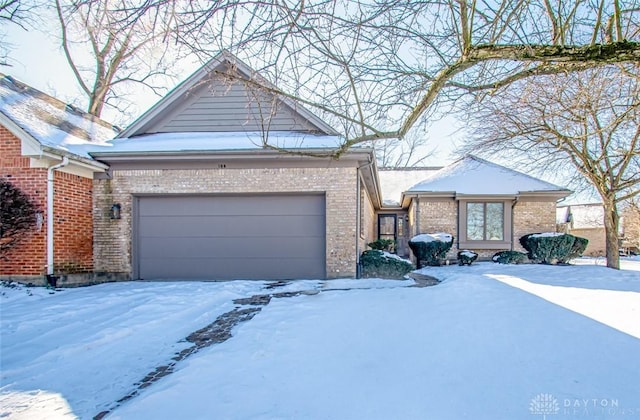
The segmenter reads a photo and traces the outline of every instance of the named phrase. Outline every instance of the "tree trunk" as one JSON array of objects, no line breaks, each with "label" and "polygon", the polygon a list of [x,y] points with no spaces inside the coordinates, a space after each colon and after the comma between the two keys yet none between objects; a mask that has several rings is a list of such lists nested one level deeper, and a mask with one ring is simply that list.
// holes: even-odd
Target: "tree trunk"
[{"label": "tree trunk", "polygon": [[619,244],[619,217],[617,212],[615,202],[603,202],[604,208],[604,223],[605,227],[606,249],[607,267],[615,269],[620,269]]}]

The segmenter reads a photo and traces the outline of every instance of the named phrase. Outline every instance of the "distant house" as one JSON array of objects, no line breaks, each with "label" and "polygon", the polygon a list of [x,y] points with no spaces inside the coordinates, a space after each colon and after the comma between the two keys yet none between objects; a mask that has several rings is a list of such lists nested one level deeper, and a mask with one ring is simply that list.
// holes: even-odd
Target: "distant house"
[{"label": "distant house", "polygon": [[[1,265],[0,275],[39,277],[51,271],[86,271],[85,282],[109,279],[326,279],[357,276],[359,257],[369,243],[379,238],[396,240],[396,253],[410,258],[408,240],[417,233],[448,232],[457,238],[449,258],[455,259],[457,249],[473,249],[486,258],[498,250],[519,249],[518,237],[527,233],[555,230],[555,203],[570,191],[475,157],[467,157],[443,168],[377,169],[373,148],[353,147],[336,160],[329,156],[343,140],[334,129],[296,101],[275,94],[273,86],[236,57],[223,52],[205,64],[123,131],[5,77],[2,83],[2,176],[9,177],[41,203],[45,220],[54,220],[54,263],[47,262],[44,227],[34,234],[26,246]],[[54,177],[54,218],[46,203],[46,173]]]},{"label": "distant house", "polygon": [[[558,230],[588,239],[589,243],[583,255],[594,256],[606,256],[606,240],[604,222],[604,209],[601,203],[584,204],[558,205],[557,210],[557,218]],[[635,208],[622,206],[619,229],[620,241],[619,248],[626,253],[640,251],[640,214]]]},{"label": "distant house", "polygon": [[93,233],[93,212],[92,195],[94,174],[107,172],[107,165],[96,161],[87,154],[88,148],[96,142],[102,142],[115,136],[117,131],[112,125],[69,106],[60,101],[0,73],[0,175],[27,193],[39,208],[37,228],[29,237],[0,261],[0,273],[3,277],[24,278],[40,277],[62,271],[69,273],[92,272],[94,268],[92,241]]},{"label": "distant house", "polygon": [[589,242],[584,254],[588,256],[604,256],[606,253],[606,245],[604,223],[604,210],[602,204],[598,203],[592,204],[564,205],[560,204],[557,208],[557,222],[559,231],[588,239]]}]

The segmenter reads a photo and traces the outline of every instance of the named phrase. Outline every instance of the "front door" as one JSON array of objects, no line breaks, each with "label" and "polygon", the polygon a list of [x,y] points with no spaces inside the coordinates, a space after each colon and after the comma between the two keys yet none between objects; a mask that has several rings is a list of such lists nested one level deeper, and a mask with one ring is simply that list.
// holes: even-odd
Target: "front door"
[{"label": "front door", "polygon": [[387,215],[378,215],[378,239],[388,239],[396,241],[397,229],[397,216],[394,214]]}]

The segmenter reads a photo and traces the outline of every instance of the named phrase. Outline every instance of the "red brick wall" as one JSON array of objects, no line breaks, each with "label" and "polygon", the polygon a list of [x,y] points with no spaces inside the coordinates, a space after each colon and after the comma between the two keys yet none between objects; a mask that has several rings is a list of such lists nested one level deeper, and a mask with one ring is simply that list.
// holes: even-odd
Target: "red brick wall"
[{"label": "red brick wall", "polygon": [[[20,140],[4,127],[0,126],[0,176],[4,177],[23,191],[36,203],[43,215],[41,227],[27,234],[25,238],[16,248],[12,249],[4,259],[0,259],[0,275],[42,275],[46,273],[46,222],[47,170],[43,168],[30,168],[29,158],[21,156]],[[56,171],[54,186],[54,205],[56,213],[54,224],[54,263],[57,269],[72,269],[76,271],[89,271],[93,268],[92,245],[92,231],[93,227],[91,198],[92,180],[77,176]]]},{"label": "red brick wall", "polygon": [[54,179],[54,210],[55,214],[54,223],[54,264],[56,269],[66,273],[90,272],[93,268],[93,248],[92,179],[56,171]]}]

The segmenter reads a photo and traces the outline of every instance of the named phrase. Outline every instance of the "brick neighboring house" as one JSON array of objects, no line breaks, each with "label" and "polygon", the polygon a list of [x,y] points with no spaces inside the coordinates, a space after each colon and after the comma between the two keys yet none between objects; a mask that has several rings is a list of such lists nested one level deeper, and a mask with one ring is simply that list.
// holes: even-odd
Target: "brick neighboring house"
[{"label": "brick neighboring house", "polygon": [[[272,92],[277,90],[234,56],[225,52],[215,57],[169,93],[122,132],[117,133],[113,127],[6,77],[2,82],[2,157],[1,176],[6,176],[36,199],[43,210],[43,220],[54,221],[53,250],[47,258],[46,230],[42,225],[19,250],[1,264],[0,275],[39,277],[49,272],[86,272],[85,276],[64,276],[65,284],[130,279],[272,279],[356,277],[359,258],[369,242],[379,238],[396,239],[398,254],[409,257],[408,239],[415,234],[444,231],[457,237],[451,259],[458,248],[474,249],[486,257],[498,250],[520,248],[516,238],[527,233],[555,230],[555,203],[570,191],[471,156],[444,168],[377,169],[373,148],[353,147],[336,160],[329,156],[343,141],[336,131],[300,104]],[[47,217],[47,172],[54,177],[54,218]]]},{"label": "brick neighboring house", "polygon": [[[584,204],[558,205],[556,212],[558,230],[588,239],[589,243],[584,254],[588,256],[606,256],[606,238],[604,224],[604,209],[601,203],[589,203]],[[620,250],[626,253],[638,253],[640,249],[640,213],[634,208],[621,206],[619,233],[620,237]]]},{"label": "brick neighboring house", "polygon": [[557,216],[558,231],[569,233],[573,235],[585,238],[589,240],[587,247],[583,255],[590,256],[604,256],[606,253],[606,243],[604,227],[604,211],[602,204],[596,203],[590,204],[564,205],[558,205],[556,212]]},{"label": "brick neighboring house", "polygon": [[60,101],[0,73],[0,175],[26,193],[38,207],[36,229],[0,260],[0,277],[33,282],[43,282],[46,274],[88,273],[94,270],[92,242],[93,233],[92,196],[94,174],[106,171],[107,166],[92,159],[83,149],[92,142],[106,140],[116,135],[113,127],[105,122],[72,108]]}]

